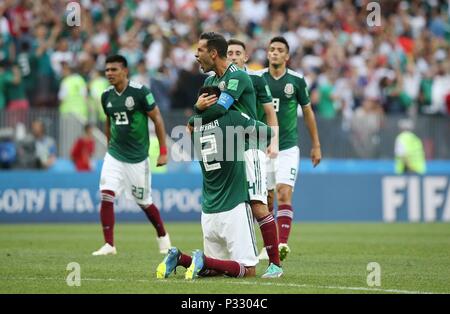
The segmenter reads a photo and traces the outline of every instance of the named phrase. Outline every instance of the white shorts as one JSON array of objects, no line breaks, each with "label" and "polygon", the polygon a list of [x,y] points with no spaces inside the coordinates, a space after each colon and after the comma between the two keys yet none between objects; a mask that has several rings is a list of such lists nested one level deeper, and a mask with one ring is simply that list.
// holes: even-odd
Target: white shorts
[{"label": "white shorts", "polygon": [[278,157],[278,168],[276,172],[276,184],[285,184],[294,187],[297,178],[300,156],[299,147],[295,146],[285,150],[280,151]]},{"label": "white shorts", "polygon": [[128,199],[133,199],[140,205],[147,205],[152,204],[151,189],[151,175],[149,169],[148,158],[138,163],[128,163],[117,160],[108,153],[106,153],[101,173],[100,186],[100,190],[110,190],[114,192],[117,197],[121,195],[123,191]]},{"label": "white shorts", "polygon": [[258,262],[256,240],[253,223],[253,216],[249,205],[245,203],[241,203],[231,210],[218,213],[206,214],[202,212],[201,221],[204,243],[204,252],[206,256],[217,259],[228,260],[232,260],[242,264],[247,267],[255,266]]},{"label": "white shorts", "polygon": [[260,201],[265,204],[267,204],[267,189],[266,166],[266,155],[263,151],[256,149],[250,149],[244,152],[244,156],[246,168],[246,173],[248,185],[248,189],[250,200],[255,200]]}]

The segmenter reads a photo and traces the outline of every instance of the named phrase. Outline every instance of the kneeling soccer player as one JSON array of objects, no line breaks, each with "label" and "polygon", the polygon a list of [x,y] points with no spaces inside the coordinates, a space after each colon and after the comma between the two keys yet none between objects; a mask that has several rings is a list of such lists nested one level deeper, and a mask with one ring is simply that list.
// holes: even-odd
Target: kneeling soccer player
[{"label": "kneeling soccer player", "polygon": [[[195,125],[192,134],[195,149],[201,156],[200,164],[202,169],[203,179],[203,194],[201,224],[203,233],[204,251],[198,250],[194,251],[192,256],[185,255],[177,248],[171,248],[162,262],[158,265],[156,273],[158,278],[167,278],[179,265],[187,268],[185,279],[193,279],[199,276],[218,275],[222,274],[232,277],[248,277],[256,275],[257,253],[252,212],[248,203],[249,199],[244,159],[244,135],[255,136],[269,144],[272,131],[266,125],[250,118],[244,114],[233,110],[228,112],[222,117],[207,124]],[[201,90],[206,90],[213,87],[206,87]]]}]

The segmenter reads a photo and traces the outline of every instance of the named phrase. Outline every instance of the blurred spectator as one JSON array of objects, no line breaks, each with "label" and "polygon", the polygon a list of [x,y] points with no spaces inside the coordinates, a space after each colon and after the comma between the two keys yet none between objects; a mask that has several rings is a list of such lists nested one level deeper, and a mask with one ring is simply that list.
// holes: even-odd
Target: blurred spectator
[{"label": "blurred spectator", "polygon": [[19,143],[18,152],[19,150],[18,159],[19,167],[23,168],[27,168],[48,169],[56,162],[56,147],[55,140],[51,137],[46,135],[44,123],[40,120],[36,120],[32,122],[31,130],[31,134],[27,135],[25,139]]},{"label": "blurred spectator", "polygon": [[183,109],[190,108],[194,105],[197,100],[198,90],[202,86],[206,76],[199,71],[199,67],[195,62],[189,71],[183,70],[180,71],[178,79],[175,86],[172,101],[172,107],[178,109]]},{"label": "blurred spectator", "polygon": [[150,82],[149,75],[146,68],[144,60],[140,60],[137,64],[137,72],[135,75],[131,76],[131,80],[135,81],[149,88],[150,88]]},{"label": "blurred spectator", "polygon": [[7,103],[6,92],[6,86],[8,81],[12,79],[12,76],[6,70],[6,62],[4,61],[0,61],[0,111],[4,108],[5,108]]},{"label": "blurred spectator", "polygon": [[6,81],[5,87],[7,103],[7,110],[12,114],[9,123],[12,127],[13,126],[20,122],[25,122],[29,107],[29,103],[26,96],[24,83],[22,79],[19,67],[14,64],[11,66],[7,66],[6,70],[4,74]]},{"label": "blurred spectator", "polygon": [[425,151],[421,139],[413,133],[413,122],[409,119],[399,120],[399,126],[400,132],[395,141],[395,172],[398,174],[424,174],[426,170]]},{"label": "blurred spectator", "polygon": [[2,128],[0,131],[0,169],[9,169],[13,167],[16,162],[17,155],[16,146],[14,140],[14,132],[12,128]]},{"label": "blurred spectator", "polygon": [[382,125],[383,113],[382,109],[376,99],[366,99],[361,107],[357,108],[352,118],[352,142],[355,150],[359,157],[368,159],[377,157],[377,148],[379,144],[379,133]]},{"label": "blurred spectator", "polygon": [[54,72],[58,77],[64,77],[63,68],[63,63],[68,64],[74,65],[74,53],[69,50],[68,40],[65,38],[60,38],[57,43],[56,50],[52,53],[51,58],[51,65]]},{"label": "blurred spectator", "polygon": [[74,163],[77,170],[80,171],[89,171],[93,170],[92,159],[93,155],[95,151],[95,143],[92,132],[93,132],[93,126],[87,123],[84,128],[84,135],[78,138],[74,144],[71,150],[71,158]]},{"label": "blurred spectator", "polygon": [[[9,60],[20,65],[28,99],[33,107],[48,107],[56,104],[56,83],[63,76],[62,61],[76,67],[85,79],[91,69],[103,65],[107,55],[119,52],[127,56],[131,74],[140,73],[140,60],[144,60],[150,83],[155,80],[155,88],[159,94],[162,110],[171,110],[169,94],[182,95],[186,93],[182,84],[177,84],[179,76],[184,77],[190,71],[199,34],[204,31],[216,31],[243,40],[249,48],[251,69],[265,66],[267,41],[273,36],[283,34],[289,42],[292,49],[290,67],[301,73],[316,72],[319,77],[335,78],[334,83],[320,84],[314,92],[321,114],[327,117],[345,115],[347,121],[366,98],[375,99],[382,102],[387,114],[418,112],[428,114],[448,114],[445,105],[449,74],[450,29],[449,4],[445,0],[381,1],[381,26],[367,26],[367,1],[325,0],[243,0],[239,1],[135,0],[81,1],[83,21],[80,27],[69,27],[64,22],[65,2],[56,0],[9,0],[0,2],[0,60]],[[351,93],[335,86],[353,86]],[[37,82],[33,98],[30,86]],[[177,100],[173,107],[181,107]],[[334,91],[332,101],[329,91]],[[350,74],[342,80],[344,73]]]},{"label": "blurred spectator", "polygon": [[35,67],[31,66],[31,76],[35,70],[36,84],[33,95],[32,104],[33,107],[57,107],[57,97],[56,93],[57,89],[56,82],[56,77],[51,65],[50,57],[58,30],[57,28],[54,28],[50,34],[46,25],[40,23],[35,30],[35,38],[30,52],[31,56],[29,57],[31,60],[35,59]]},{"label": "blurred spectator", "polygon": [[104,76],[102,70],[94,69],[91,75],[91,79],[89,83],[89,94],[90,98],[89,99],[90,103],[89,105],[92,110],[92,115],[89,120],[93,123],[98,123],[96,122],[104,123],[106,119],[106,116],[102,107],[101,102],[101,95],[106,89],[109,85],[108,80]]},{"label": "blurred spectator", "polygon": [[60,105],[59,110],[62,115],[72,114],[83,121],[83,122],[87,122],[89,117],[89,111],[87,99],[87,87],[86,83],[84,79],[81,75],[74,73],[72,69],[68,63],[62,62],[62,69],[63,79],[61,82],[60,89],[58,95],[60,101]]},{"label": "blurred spectator", "polygon": [[336,78],[334,77],[334,73],[326,72],[318,78],[318,98],[317,111],[319,116],[326,119],[331,119],[336,117],[339,104],[337,102],[337,93],[335,89],[335,84]]}]

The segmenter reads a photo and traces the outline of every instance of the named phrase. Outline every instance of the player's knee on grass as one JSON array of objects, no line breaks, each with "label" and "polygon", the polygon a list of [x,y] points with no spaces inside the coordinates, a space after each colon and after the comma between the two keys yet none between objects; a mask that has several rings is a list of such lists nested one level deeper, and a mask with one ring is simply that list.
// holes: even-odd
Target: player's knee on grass
[{"label": "player's knee on grass", "polygon": [[256,267],[254,266],[250,267],[245,267],[246,271],[245,272],[244,277],[255,277],[256,275]]},{"label": "player's knee on grass", "polygon": [[277,186],[277,195],[278,205],[285,204],[290,204],[292,199],[292,187],[288,185],[284,184],[281,184]]},{"label": "player's knee on grass", "polygon": [[268,214],[269,216],[269,211],[267,205],[266,205],[260,201],[250,201],[250,203],[253,215],[256,219],[260,219],[266,217]]}]

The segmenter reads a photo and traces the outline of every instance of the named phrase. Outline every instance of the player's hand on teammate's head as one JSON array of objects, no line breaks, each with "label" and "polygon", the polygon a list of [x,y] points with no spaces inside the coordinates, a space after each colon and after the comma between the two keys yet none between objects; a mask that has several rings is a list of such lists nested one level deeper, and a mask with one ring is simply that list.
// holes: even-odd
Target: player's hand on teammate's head
[{"label": "player's hand on teammate's head", "polygon": [[322,158],[321,150],[320,146],[316,147],[313,147],[311,150],[311,158],[313,165],[313,167],[316,167],[320,162]]},{"label": "player's hand on teammate's head", "polygon": [[167,164],[168,160],[168,155],[166,154],[162,155],[159,155],[157,162],[157,167],[163,166]]},{"label": "player's hand on teammate's head", "polygon": [[202,111],[205,110],[217,102],[218,98],[215,94],[209,95],[206,93],[202,93],[198,98],[196,105],[197,108]]}]

